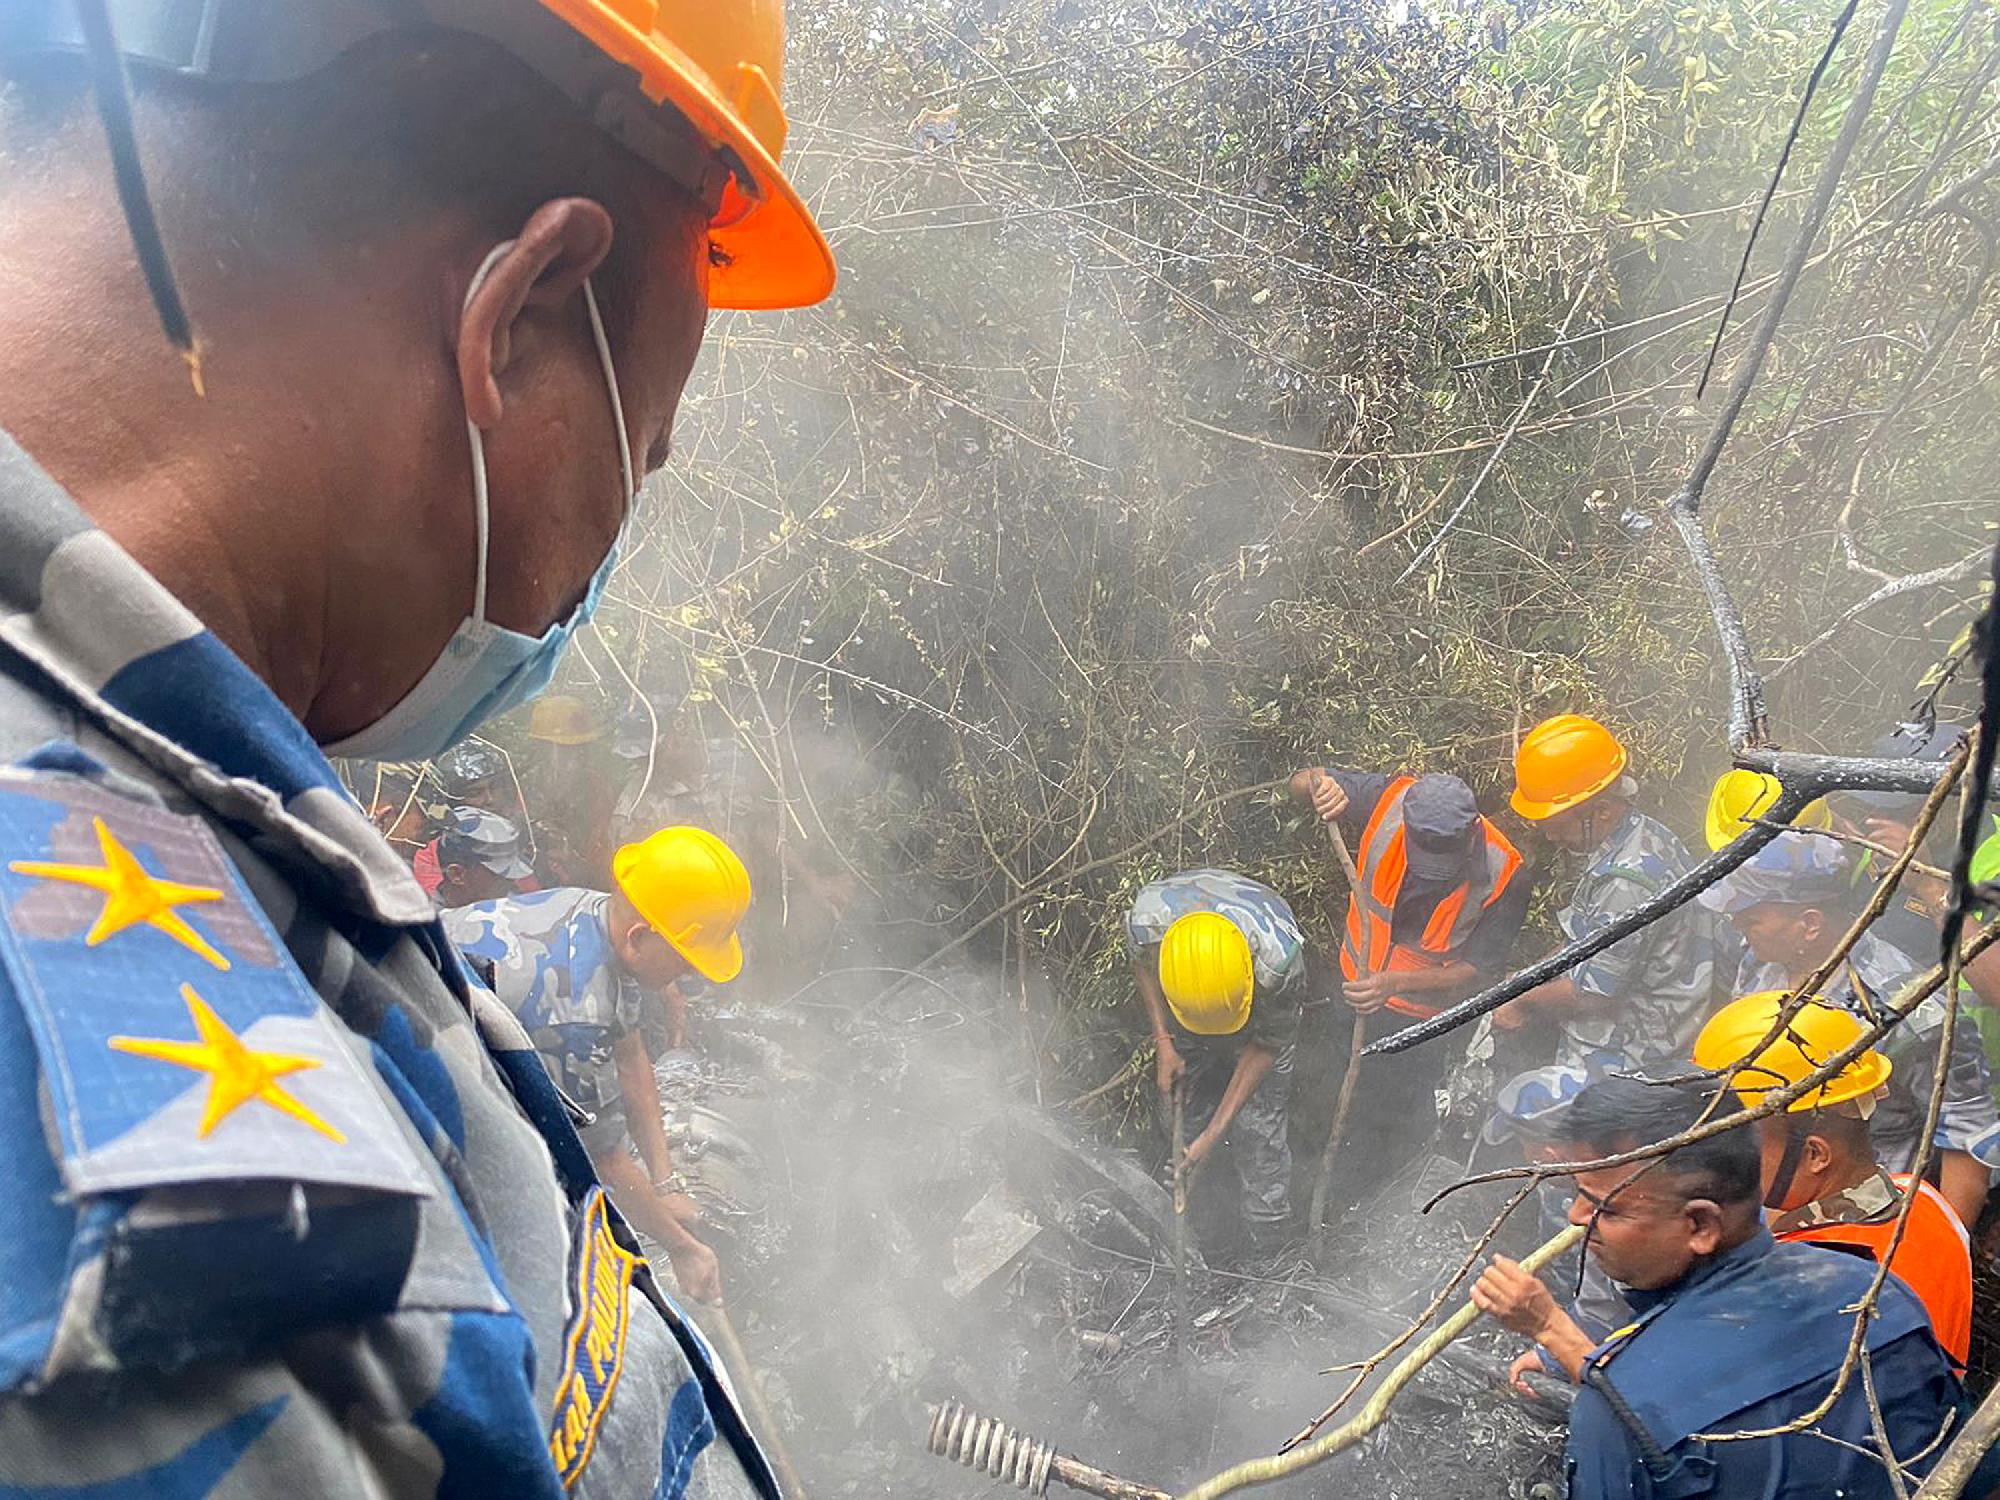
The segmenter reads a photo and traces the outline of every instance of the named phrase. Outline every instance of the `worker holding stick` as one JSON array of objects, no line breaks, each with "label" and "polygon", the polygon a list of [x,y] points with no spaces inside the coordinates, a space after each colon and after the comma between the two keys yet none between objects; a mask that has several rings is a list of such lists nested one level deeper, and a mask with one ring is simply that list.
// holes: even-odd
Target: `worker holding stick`
[{"label": "worker holding stick", "polygon": [[[1171,1119],[1178,1088],[1186,1135],[1180,1182],[1195,1184],[1198,1218],[1231,1221],[1228,1229],[1214,1222],[1212,1240],[1238,1240],[1253,1255],[1277,1248],[1289,1227],[1291,1163],[1287,1112],[1306,971],[1303,933],[1289,905],[1275,891],[1239,873],[1199,868],[1154,881],[1139,892],[1126,920],[1129,953],[1157,1050],[1156,1075],[1163,1113]],[[1216,1172],[1187,1176],[1217,1155],[1228,1160],[1235,1204],[1222,1200]]]},{"label": "worker holding stick", "polygon": [[[1861,1327],[1867,1362],[1842,1374],[1877,1270],[1873,1261],[1820,1245],[1778,1242],[1762,1220],[1764,1186],[1758,1134],[1741,1127],[1682,1144],[1659,1159],[1581,1170],[1574,1178],[1568,1222],[1587,1229],[1587,1256],[1626,1291],[1634,1316],[1603,1339],[1582,1331],[1537,1277],[1504,1256],[1495,1257],[1472,1288],[1472,1303],[1508,1328],[1537,1341],[1546,1363],[1578,1384],[1565,1458],[1570,1500],[1609,1500],[1698,1495],[1728,1500],[1783,1496],[1884,1500],[1908,1490],[1891,1478],[1880,1454],[1891,1451],[1911,1482],[1926,1473],[1966,1408],[1964,1395],[1922,1303],[1897,1276],[1885,1278]],[[1712,1082],[1619,1076],[1587,1086],[1562,1117],[1562,1150],[1571,1161],[1592,1161],[1681,1138],[1714,1106]],[[1984,1476],[1967,1494],[1992,1493]]]},{"label": "worker holding stick", "polygon": [[[1469,786],[1455,776],[1374,773],[1315,766],[1293,774],[1291,795],[1310,804],[1351,855],[1353,866],[1340,952],[1344,998],[1360,1023],[1384,1011],[1373,1024],[1383,1031],[1430,1016],[1504,973],[1507,957],[1525,917],[1532,884],[1514,847],[1495,825],[1481,815]],[[1434,1091],[1453,1055],[1448,1048],[1424,1047],[1374,1059],[1355,1078],[1350,1116],[1371,1139],[1365,1169],[1369,1182],[1394,1174],[1427,1137],[1436,1115]],[[1344,1188],[1362,1180],[1355,1171],[1338,1170],[1326,1201],[1338,1208]]]}]

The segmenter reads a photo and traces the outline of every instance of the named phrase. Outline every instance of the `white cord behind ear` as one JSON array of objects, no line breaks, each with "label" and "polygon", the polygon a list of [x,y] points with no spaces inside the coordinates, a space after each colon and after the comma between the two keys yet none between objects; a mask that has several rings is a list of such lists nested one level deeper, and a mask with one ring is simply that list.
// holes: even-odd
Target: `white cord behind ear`
[{"label": "white cord behind ear", "polygon": [[[481,621],[486,619],[486,611],[490,525],[489,494],[482,436],[478,427],[468,416],[466,424],[472,459],[472,474],[477,546],[474,601],[471,618]],[[517,241],[510,239],[495,245],[484,258],[467,288],[462,310],[469,308],[473,298],[497,264]]]}]

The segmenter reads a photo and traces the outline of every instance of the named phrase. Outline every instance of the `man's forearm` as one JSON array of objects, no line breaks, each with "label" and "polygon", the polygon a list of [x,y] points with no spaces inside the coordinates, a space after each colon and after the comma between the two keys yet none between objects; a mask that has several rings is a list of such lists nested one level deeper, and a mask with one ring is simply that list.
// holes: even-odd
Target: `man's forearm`
[{"label": "man's forearm", "polygon": [[1952,1206],[1968,1230],[1976,1224],[1989,1192],[1990,1173],[1988,1168],[1964,1151],[1946,1150],[1939,1155],[1939,1192]]},{"label": "man's forearm", "polygon": [[665,1181],[675,1169],[665,1128],[663,1105],[643,1038],[635,1030],[617,1043],[616,1064],[629,1129],[653,1183]]},{"label": "man's forearm", "polygon": [[1531,1012],[1553,1016],[1589,1015],[1609,1009],[1614,1002],[1609,998],[1590,991],[1579,989],[1571,978],[1565,975],[1529,990],[1512,1002]]},{"label": "man's forearm", "polygon": [[1595,1345],[1591,1339],[1568,1313],[1559,1311],[1538,1338],[1539,1346],[1558,1363],[1574,1384],[1578,1381],[1585,1361]]},{"label": "man's forearm", "polygon": [[1255,1093],[1270,1072],[1275,1060],[1275,1051],[1253,1041],[1244,1045],[1231,1076],[1213,1116],[1203,1132],[1213,1140],[1221,1140],[1241,1108]]},{"label": "man's forearm", "polygon": [[1394,981],[1399,992],[1404,994],[1450,992],[1470,993],[1483,976],[1471,964],[1461,961],[1451,961],[1444,964],[1394,972]]},{"label": "man's forearm", "polygon": [[639,1228],[671,1249],[698,1242],[660,1198],[640,1164],[624,1149],[620,1148],[592,1157],[593,1164],[616,1205]]},{"label": "man's forearm", "polygon": [[1134,960],[1135,978],[1148,1019],[1154,1041],[1171,1040],[1172,1033],[1165,1001],[1155,976],[1143,960]]}]

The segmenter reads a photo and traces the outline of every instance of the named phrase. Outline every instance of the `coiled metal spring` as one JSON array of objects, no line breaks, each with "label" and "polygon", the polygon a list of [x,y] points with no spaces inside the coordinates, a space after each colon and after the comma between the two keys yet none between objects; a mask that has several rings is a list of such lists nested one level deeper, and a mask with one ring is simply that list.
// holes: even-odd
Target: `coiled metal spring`
[{"label": "coiled metal spring", "polygon": [[932,1418],[927,1444],[929,1452],[1010,1483],[1034,1496],[1046,1496],[1056,1455],[1053,1445],[1033,1439],[994,1419],[978,1415],[954,1400],[931,1406]]}]

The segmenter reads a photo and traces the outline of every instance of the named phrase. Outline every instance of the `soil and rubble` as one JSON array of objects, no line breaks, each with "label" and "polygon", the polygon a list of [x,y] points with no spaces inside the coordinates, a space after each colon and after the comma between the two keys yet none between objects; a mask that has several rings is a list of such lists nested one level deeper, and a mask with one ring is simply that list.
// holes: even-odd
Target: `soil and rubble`
[{"label": "soil and rubble", "polygon": [[[1299,1250],[1254,1265],[1192,1266],[1191,1368],[1184,1375],[1173,1351],[1172,1198],[1135,1154],[1094,1142],[1087,1127],[1007,1096],[992,1061],[1003,1044],[985,1007],[956,1003],[952,979],[892,988],[864,973],[774,1006],[717,999],[698,1009],[697,1049],[661,1055],[658,1067],[675,1149],[710,1214],[731,1290],[731,1309],[810,1494],[968,1497],[1002,1492],[1001,1483],[926,1454],[927,1403],[952,1399],[1126,1478],[1172,1490],[1285,1440],[1349,1378],[1322,1370],[1372,1353],[1421,1309],[1488,1223],[1495,1202],[1465,1194],[1427,1218],[1415,1210],[1423,1163],[1339,1226],[1317,1272]],[[1323,1495],[1360,1481],[1385,1500],[1547,1495],[1558,1470],[1560,1408],[1536,1409],[1503,1388],[1512,1343],[1490,1333],[1451,1350],[1401,1399],[1392,1424],[1360,1450],[1272,1492]]]}]

